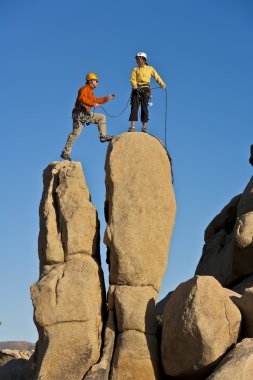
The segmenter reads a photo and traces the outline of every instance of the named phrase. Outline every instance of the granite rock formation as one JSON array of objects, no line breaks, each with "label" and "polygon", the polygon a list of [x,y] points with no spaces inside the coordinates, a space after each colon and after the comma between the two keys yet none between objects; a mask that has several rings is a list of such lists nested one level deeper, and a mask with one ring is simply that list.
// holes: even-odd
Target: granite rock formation
[{"label": "granite rock formation", "polygon": [[202,256],[196,270],[196,275],[210,275],[215,277],[223,286],[230,287],[244,279],[247,276],[253,274],[253,176],[245,189],[243,193],[233,198],[212,221],[206,229],[205,234],[205,244]]},{"label": "granite rock formation", "polygon": [[161,379],[160,349],[157,334],[157,324],[155,308],[158,293],[166,267],[170,240],[174,224],[176,206],[172,180],[170,158],[159,140],[144,133],[126,133],[115,137],[109,145],[105,167],[106,173],[106,191],[105,214],[107,225],[104,240],[108,248],[109,276],[110,285],[108,293],[106,310],[104,299],[104,284],[99,251],[99,223],[95,207],[91,204],[89,191],[87,187],[80,163],[64,161],[51,163],[44,171],[44,187],[40,207],[39,255],[40,263],[40,278],[31,288],[31,294],[34,307],[34,319],[39,335],[35,353],[36,372],[34,378],[55,380],[62,379],[74,380]]},{"label": "granite rock formation", "polygon": [[174,193],[172,182],[170,161],[166,151],[158,139],[143,133],[125,133],[113,139],[108,150],[105,168],[106,172],[106,212],[107,226],[104,241],[108,248],[108,258],[110,271],[109,308],[114,312],[116,329],[114,354],[112,359],[110,379],[115,380],[127,379],[150,380],[160,378],[160,361],[159,346],[156,334],[157,324],[155,313],[155,305],[157,296],[166,267],[171,235],[173,229],[176,209]]},{"label": "granite rock formation", "polygon": [[197,276],[179,285],[171,296],[166,305],[164,312],[161,350],[162,356],[163,367],[167,375],[188,379],[200,378],[204,379],[218,363],[225,353],[229,349],[237,342],[240,332],[241,318],[241,314],[230,298],[230,296],[237,296],[234,292],[225,290],[214,277],[208,276]]},{"label": "granite rock formation", "polygon": [[[178,286],[176,290],[168,295],[163,314],[162,347],[163,366],[166,373],[180,379],[198,380],[203,379],[227,380],[247,380],[253,378],[253,363],[252,359],[253,345],[253,320],[252,316],[253,306],[253,176],[242,194],[235,196],[210,223],[205,231],[205,243],[202,255],[196,270],[194,278]],[[250,164],[253,164],[253,146],[252,144]]]},{"label": "granite rock formation", "polygon": [[253,338],[253,287],[245,289],[245,290],[243,294],[240,298],[235,300],[235,304],[237,305],[241,312],[243,321],[243,335],[248,338]]},{"label": "granite rock formation", "polygon": [[125,133],[114,138],[108,149],[106,164],[106,212],[108,222],[104,240],[110,251],[110,284],[117,285],[142,286],[152,286],[155,290],[159,291],[166,266],[169,246],[175,218],[175,200],[171,174],[171,166],[166,151],[158,139],[142,133]]},{"label": "granite rock formation", "polygon": [[[213,220],[206,229],[203,253],[197,268],[195,277],[181,284],[161,303],[160,312],[163,316],[161,351],[157,332],[156,301],[166,267],[171,235],[173,229],[176,209],[169,156],[159,140],[145,133],[126,133],[115,137],[109,145],[105,164],[106,178],[105,216],[107,224],[104,241],[107,246],[107,259],[109,266],[109,284],[106,309],[104,294],[104,283],[99,250],[99,223],[96,210],[92,204],[80,163],[64,161],[50,164],[44,172],[44,187],[40,208],[40,226],[39,243],[40,277],[31,289],[35,321],[39,334],[35,352],[28,364],[5,354],[0,374],[19,379],[28,378],[35,371],[34,379],[67,380],[164,380],[163,369],[170,378],[190,380],[221,379],[247,380],[253,377],[253,321],[252,317],[253,303],[253,177],[243,193],[233,198]],[[22,365],[20,375],[16,366]]]},{"label": "granite rock formation", "polygon": [[4,365],[5,364],[9,361],[13,359],[22,359],[29,360],[33,352],[28,350],[18,350],[6,349],[2,349],[4,350],[0,350],[0,366]]},{"label": "granite rock formation", "polygon": [[32,379],[34,374],[33,363],[33,352],[28,350],[6,349],[2,349],[4,350],[0,350],[0,380],[28,380]]},{"label": "granite rock formation", "polygon": [[244,339],[234,347],[235,348],[228,353],[215,370],[208,378],[208,380],[253,380],[253,339]]},{"label": "granite rock formation", "polygon": [[38,330],[39,338],[36,349],[36,379],[45,380],[72,380],[81,380],[87,372],[99,359],[102,339],[104,287],[103,275],[100,267],[99,244],[99,223],[96,210],[92,204],[80,163],[64,161],[50,164],[44,171],[44,187],[40,207],[39,255],[40,261],[40,280],[31,287],[31,294],[34,307],[34,320]]}]

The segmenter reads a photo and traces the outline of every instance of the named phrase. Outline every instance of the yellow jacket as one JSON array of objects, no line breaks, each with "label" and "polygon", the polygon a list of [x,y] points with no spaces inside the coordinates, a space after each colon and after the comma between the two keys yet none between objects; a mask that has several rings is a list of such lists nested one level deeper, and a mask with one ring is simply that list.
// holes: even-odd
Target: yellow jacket
[{"label": "yellow jacket", "polygon": [[136,67],[132,70],[131,75],[131,84],[134,89],[144,84],[149,84],[150,82],[151,76],[156,80],[159,85],[164,86],[165,86],[165,84],[154,68],[152,66],[144,65],[145,66]]}]

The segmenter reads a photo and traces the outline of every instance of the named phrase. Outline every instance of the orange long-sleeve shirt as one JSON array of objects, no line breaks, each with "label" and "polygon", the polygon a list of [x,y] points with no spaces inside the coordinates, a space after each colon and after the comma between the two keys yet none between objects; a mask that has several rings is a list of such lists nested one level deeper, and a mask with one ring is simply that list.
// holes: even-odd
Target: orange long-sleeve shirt
[{"label": "orange long-sleeve shirt", "polygon": [[102,97],[100,98],[96,98],[93,93],[93,89],[91,85],[90,84],[86,84],[86,85],[80,88],[78,92],[78,94],[75,105],[76,107],[81,104],[84,104],[89,112],[92,106],[93,107],[95,103],[102,104],[108,101],[109,100],[109,96]]}]

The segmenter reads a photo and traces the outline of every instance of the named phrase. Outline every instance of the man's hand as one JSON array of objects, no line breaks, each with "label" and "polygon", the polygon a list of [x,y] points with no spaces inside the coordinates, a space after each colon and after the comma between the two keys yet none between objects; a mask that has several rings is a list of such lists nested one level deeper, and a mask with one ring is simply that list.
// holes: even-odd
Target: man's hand
[{"label": "man's hand", "polygon": [[115,94],[113,93],[109,95],[109,100],[115,97]]},{"label": "man's hand", "polygon": [[95,109],[96,108],[100,106],[100,104],[96,103],[94,105]]},{"label": "man's hand", "polygon": [[166,85],[165,84],[161,86],[163,89],[166,89]]}]

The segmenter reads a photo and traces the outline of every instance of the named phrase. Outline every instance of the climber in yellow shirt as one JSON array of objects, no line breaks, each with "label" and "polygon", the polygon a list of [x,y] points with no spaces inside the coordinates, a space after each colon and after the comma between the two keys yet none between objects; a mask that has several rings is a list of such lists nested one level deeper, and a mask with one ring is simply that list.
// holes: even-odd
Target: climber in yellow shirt
[{"label": "climber in yellow shirt", "polygon": [[141,112],[142,132],[147,132],[148,112],[148,104],[150,96],[150,81],[152,76],[163,89],[165,89],[166,85],[153,67],[147,64],[147,54],[143,52],[138,52],[135,58],[138,66],[132,70],[131,75],[132,95],[131,93],[131,111],[129,119],[131,126],[128,132],[135,132],[135,124],[138,119],[138,112],[139,104],[141,104]]}]

